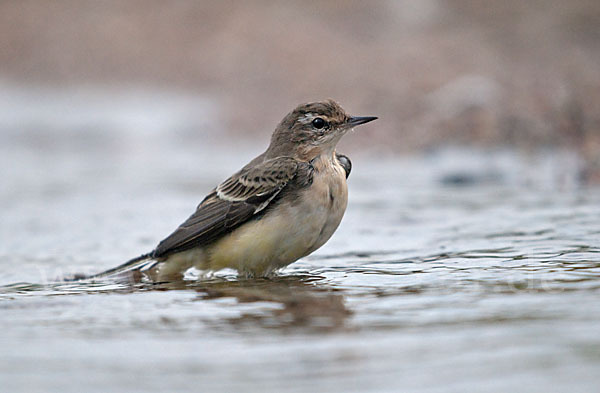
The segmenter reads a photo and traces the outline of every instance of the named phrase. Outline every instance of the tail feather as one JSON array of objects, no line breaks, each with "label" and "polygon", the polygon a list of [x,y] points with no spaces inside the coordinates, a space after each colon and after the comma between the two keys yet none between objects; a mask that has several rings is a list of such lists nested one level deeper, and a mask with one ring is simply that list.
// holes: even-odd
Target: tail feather
[{"label": "tail feather", "polygon": [[66,281],[74,281],[87,280],[108,277],[117,275],[121,276],[129,273],[140,272],[150,269],[155,266],[158,262],[152,258],[152,253],[147,253],[134,258],[120,265],[97,274],[86,276],[77,276]]}]

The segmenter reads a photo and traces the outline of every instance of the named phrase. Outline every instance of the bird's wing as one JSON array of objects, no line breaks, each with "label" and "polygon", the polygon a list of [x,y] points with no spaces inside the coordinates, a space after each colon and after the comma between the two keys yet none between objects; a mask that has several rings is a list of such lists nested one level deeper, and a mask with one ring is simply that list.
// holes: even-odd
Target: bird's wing
[{"label": "bird's wing", "polygon": [[152,253],[152,257],[159,258],[195,247],[207,244],[215,240],[234,229],[265,209],[291,181],[303,186],[312,179],[312,168],[309,164],[298,161],[290,157],[278,157],[244,169],[223,182],[205,198],[194,213],[170,235],[160,243]]},{"label": "bird's wing", "polygon": [[346,156],[342,154],[336,153],[336,157],[338,161],[344,170],[345,172],[346,178],[348,178],[350,174],[352,168],[352,164],[349,158]]}]

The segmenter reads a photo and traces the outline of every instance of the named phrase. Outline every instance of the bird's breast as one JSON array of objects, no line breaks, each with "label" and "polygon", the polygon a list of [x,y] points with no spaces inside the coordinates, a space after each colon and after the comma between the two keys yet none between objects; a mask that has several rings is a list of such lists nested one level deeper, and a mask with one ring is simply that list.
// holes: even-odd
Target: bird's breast
[{"label": "bird's breast", "polygon": [[333,160],[321,160],[313,163],[315,170],[312,184],[305,194],[304,202],[307,206],[307,210],[312,210],[309,215],[313,221],[321,223],[321,229],[311,252],[322,246],[333,234],[339,225],[346,210],[348,194],[345,171],[335,157]]}]

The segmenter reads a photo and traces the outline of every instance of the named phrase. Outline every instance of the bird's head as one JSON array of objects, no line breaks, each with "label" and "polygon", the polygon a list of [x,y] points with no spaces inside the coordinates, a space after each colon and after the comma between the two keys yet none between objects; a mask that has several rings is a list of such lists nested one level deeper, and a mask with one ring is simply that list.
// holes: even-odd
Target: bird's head
[{"label": "bird's head", "polygon": [[338,142],[345,133],[354,127],[377,119],[377,117],[355,117],[348,115],[340,105],[331,99],[325,101],[302,104],[286,115],[276,128],[272,136],[269,151],[275,155],[289,155],[305,160],[311,159],[321,154],[333,152]]}]

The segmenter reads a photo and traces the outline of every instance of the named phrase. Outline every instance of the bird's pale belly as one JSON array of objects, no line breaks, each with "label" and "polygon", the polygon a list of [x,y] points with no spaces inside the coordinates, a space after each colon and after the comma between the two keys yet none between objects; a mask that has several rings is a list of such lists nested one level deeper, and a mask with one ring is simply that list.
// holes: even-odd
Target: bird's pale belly
[{"label": "bird's pale belly", "polygon": [[[172,256],[166,261],[168,265],[174,263],[189,267],[194,266],[202,270],[219,270],[225,268],[234,268],[243,276],[264,276],[297,260],[321,247],[333,234],[339,225],[344,214],[347,204],[347,186],[344,170],[338,165],[328,165],[314,176],[312,185],[301,193],[301,197],[294,202],[280,205],[257,220],[248,222],[209,246],[180,253]],[[165,266],[165,273],[176,266]]]}]

